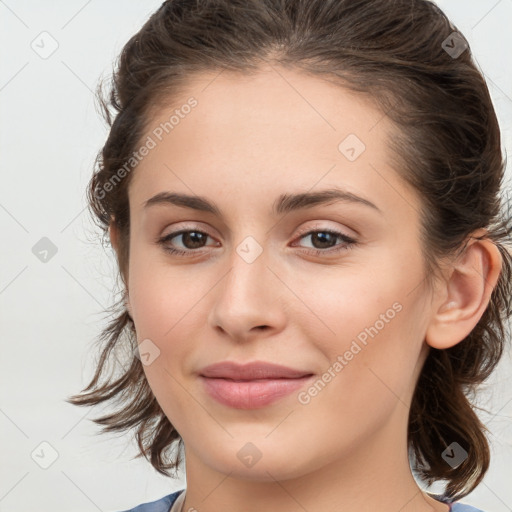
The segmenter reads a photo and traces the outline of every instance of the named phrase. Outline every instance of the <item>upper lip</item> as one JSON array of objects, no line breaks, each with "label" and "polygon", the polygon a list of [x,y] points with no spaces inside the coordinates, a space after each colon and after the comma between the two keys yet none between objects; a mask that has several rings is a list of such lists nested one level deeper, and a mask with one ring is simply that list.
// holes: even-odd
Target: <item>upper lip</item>
[{"label": "upper lip", "polygon": [[210,378],[224,378],[241,380],[276,379],[281,378],[298,378],[311,375],[313,374],[310,372],[291,368],[271,363],[257,361],[244,364],[240,364],[229,361],[222,362],[210,365],[204,368],[200,371],[200,375]]}]

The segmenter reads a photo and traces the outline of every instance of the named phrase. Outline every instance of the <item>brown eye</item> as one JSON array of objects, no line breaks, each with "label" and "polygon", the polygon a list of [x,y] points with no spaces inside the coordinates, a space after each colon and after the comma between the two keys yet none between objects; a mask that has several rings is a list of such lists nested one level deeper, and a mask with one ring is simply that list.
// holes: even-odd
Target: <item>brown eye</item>
[{"label": "brown eye", "polygon": [[[157,243],[161,244],[166,251],[177,255],[185,255],[190,254],[204,247],[209,236],[208,234],[197,230],[188,230],[185,229],[170,233],[157,240]],[[177,248],[169,243],[174,239],[181,240],[184,249]]]},{"label": "brown eye", "polygon": [[[304,239],[311,236],[312,252],[316,255],[320,255],[323,253],[328,253],[337,252],[351,248],[357,243],[354,239],[340,232],[328,229],[323,230],[312,230],[300,236],[300,239]],[[341,240],[342,244],[336,244],[336,240]]]}]

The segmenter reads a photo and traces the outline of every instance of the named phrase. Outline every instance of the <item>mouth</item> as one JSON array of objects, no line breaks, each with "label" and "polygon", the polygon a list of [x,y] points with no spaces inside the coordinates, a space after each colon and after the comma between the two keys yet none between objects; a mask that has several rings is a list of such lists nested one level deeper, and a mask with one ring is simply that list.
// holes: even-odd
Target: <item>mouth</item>
[{"label": "mouth", "polygon": [[309,382],[314,377],[312,372],[263,361],[255,361],[243,364],[230,361],[224,361],[206,367],[201,370],[199,377],[207,394],[218,402],[229,407],[239,409],[258,409],[269,405],[297,391]]},{"label": "mouth", "polygon": [[215,378],[200,376],[206,393],[212,398],[223,405],[237,409],[257,409],[265,407],[293,393],[308,384],[314,375],[310,374],[304,376],[292,378],[286,378],[258,379],[248,380],[224,378]]}]

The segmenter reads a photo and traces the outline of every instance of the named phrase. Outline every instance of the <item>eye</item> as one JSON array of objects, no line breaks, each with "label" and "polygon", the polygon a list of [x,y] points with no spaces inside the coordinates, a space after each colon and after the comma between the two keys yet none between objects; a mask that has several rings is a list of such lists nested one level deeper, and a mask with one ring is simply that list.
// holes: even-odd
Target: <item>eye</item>
[{"label": "eye", "polygon": [[[184,229],[170,233],[158,239],[157,243],[163,246],[164,250],[172,254],[183,256],[189,255],[197,249],[201,249],[209,236],[207,233],[197,230]],[[187,250],[178,249],[170,245],[169,242],[175,238],[181,238],[181,240]]]},{"label": "eye", "polygon": [[[351,248],[356,245],[357,241],[352,238],[339,231],[328,229],[318,229],[316,230],[311,230],[300,236],[301,240],[309,237],[313,246],[312,250],[307,251],[315,255],[316,255],[337,253]],[[336,240],[341,240],[342,243],[336,244]]]}]

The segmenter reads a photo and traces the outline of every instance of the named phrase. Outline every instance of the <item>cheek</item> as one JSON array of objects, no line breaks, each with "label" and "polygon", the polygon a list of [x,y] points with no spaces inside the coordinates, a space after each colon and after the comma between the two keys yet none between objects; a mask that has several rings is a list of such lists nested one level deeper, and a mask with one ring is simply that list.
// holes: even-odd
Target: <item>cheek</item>
[{"label": "cheek", "polygon": [[185,318],[196,315],[195,306],[214,284],[214,280],[206,275],[191,274],[184,266],[165,264],[163,256],[155,251],[144,251],[135,246],[130,261],[129,281],[130,303],[139,339],[148,338],[165,339],[173,334],[175,329]]},{"label": "cheek", "polygon": [[[424,335],[425,306],[419,287],[415,293],[411,293],[412,283],[421,282],[412,263],[410,272],[393,272],[382,259],[381,266],[377,271],[362,272],[352,269],[338,269],[330,276],[315,275],[314,286],[306,279],[298,282],[297,295],[308,298],[306,302],[312,313],[308,322],[301,321],[304,338],[315,344],[317,349],[323,354],[326,386],[337,393],[329,398],[356,409],[368,401],[384,405],[387,399],[396,402],[398,396],[405,402],[410,391]],[[298,305],[296,310],[290,313],[296,319],[304,317],[304,306]]]},{"label": "cheek", "polygon": [[[390,331],[388,326],[400,316],[398,310],[402,309],[401,302],[404,293],[396,283],[390,283],[384,278],[378,278],[376,274],[356,268],[331,267],[322,269],[314,274],[303,273],[293,280],[293,291],[300,300],[290,300],[288,306],[288,320],[293,323],[304,322],[305,326],[310,326],[310,331],[306,334],[308,339],[337,351],[343,348],[357,337],[363,342],[376,331],[371,327],[377,323],[378,332]],[[381,276],[389,273],[380,272]],[[309,320],[306,324],[303,319]]]},{"label": "cheek", "polygon": [[142,366],[147,380],[158,402],[178,432],[186,430],[184,422],[189,414],[199,415],[200,411],[194,409],[196,403],[187,390],[190,383],[183,378],[192,370],[195,346],[193,342],[197,337],[197,314],[204,315],[204,311],[200,311],[201,298],[206,292],[202,286],[190,286],[190,275],[187,280],[182,271],[168,275],[156,266],[144,265],[137,266],[138,261],[134,259],[134,270],[131,275],[130,284],[130,300],[136,328],[138,342],[148,339],[158,347],[158,355],[151,364]]},{"label": "cheek", "polygon": [[169,385],[173,388],[179,384],[172,376],[181,381],[179,374],[184,375],[196,370],[197,340],[206,339],[199,331],[204,328],[205,320],[207,315],[205,298],[218,279],[216,275],[206,272],[200,275],[196,273],[192,279],[190,273],[184,267],[165,265],[161,261],[150,261],[145,254],[134,251],[130,264],[130,278],[129,283],[131,308],[136,328],[138,342],[148,339],[157,346],[159,355],[153,364],[143,367],[149,382],[158,400],[160,394],[164,393],[169,397],[180,397],[180,393],[169,392]]}]

